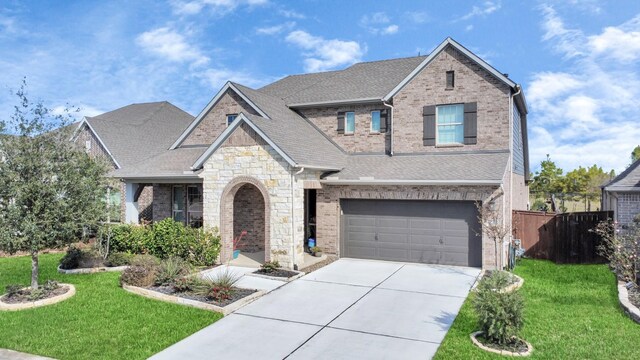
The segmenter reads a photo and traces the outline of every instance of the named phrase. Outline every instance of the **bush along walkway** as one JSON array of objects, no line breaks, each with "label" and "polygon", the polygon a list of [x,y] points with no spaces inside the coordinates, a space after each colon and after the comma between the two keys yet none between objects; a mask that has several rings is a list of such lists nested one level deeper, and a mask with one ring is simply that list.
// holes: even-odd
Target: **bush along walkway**
[{"label": "bush along walkway", "polygon": [[[547,261],[523,259],[519,263],[514,272],[525,280],[521,290],[525,303],[524,319],[525,324],[521,334],[535,349],[529,359],[640,359],[640,349],[637,345],[637,341],[640,337],[640,327],[624,314],[618,303],[617,283],[615,277],[606,265],[557,265]],[[501,355],[486,353],[472,344],[468,334],[478,330],[476,315],[472,309],[472,293],[463,306],[454,323],[436,354],[435,359],[505,359]]]},{"label": "bush along walkway", "polygon": [[[119,286],[119,273],[115,272],[84,275],[64,275],[57,272],[57,267],[62,254],[41,255],[41,283],[48,279],[75,285],[77,293],[74,297],[57,304],[20,312],[0,312],[0,347],[60,359],[144,359],[214,322],[221,318],[221,314],[148,299],[127,292]],[[0,293],[10,284],[29,284],[30,257],[16,257],[12,258],[0,258]]]}]

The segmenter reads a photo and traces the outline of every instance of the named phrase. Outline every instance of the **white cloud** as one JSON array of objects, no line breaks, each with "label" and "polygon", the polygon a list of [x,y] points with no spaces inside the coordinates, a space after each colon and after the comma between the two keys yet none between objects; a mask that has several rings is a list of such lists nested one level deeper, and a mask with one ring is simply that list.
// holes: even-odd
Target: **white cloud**
[{"label": "white cloud", "polygon": [[258,28],[256,29],[256,33],[260,35],[275,35],[281,33],[281,32],[291,30],[297,24],[294,22],[287,22],[282,24],[266,27]]},{"label": "white cloud", "polygon": [[501,8],[501,1],[486,1],[480,6],[473,6],[470,12],[461,17],[459,20],[468,20],[475,17],[483,17],[491,14],[497,11]]},{"label": "white cloud", "polygon": [[405,14],[405,18],[415,23],[420,24],[427,22],[429,19],[428,13],[424,12],[416,11],[412,11],[410,12],[406,12]]},{"label": "white cloud", "polygon": [[231,81],[254,88],[263,85],[271,79],[261,79],[254,76],[249,72],[226,69],[225,67],[220,69],[208,69],[196,75],[205,83],[215,89],[220,89],[227,81]]},{"label": "white cloud", "polygon": [[198,48],[189,44],[183,35],[167,27],[163,27],[142,33],[136,39],[137,44],[147,51],[173,62],[188,62],[196,66],[206,64],[209,60],[208,56],[203,55]]},{"label": "white cloud", "polygon": [[303,14],[295,11],[293,10],[281,9],[277,12],[281,15],[287,18],[298,19],[304,19],[307,17]]},{"label": "white cloud", "polygon": [[299,47],[306,51],[303,54],[304,57],[305,71],[310,72],[325,71],[340,66],[350,65],[361,60],[361,58],[367,50],[362,48],[358,42],[333,39],[328,40],[321,37],[315,36],[301,30],[297,30],[288,34],[286,41]]},{"label": "white cloud", "polygon": [[603,55],[624,62],[631,62],[640,59],[640,15],[638,15],[631,20],[617,27],[606,27],[602,33],[598,35],[589,36],[589,46],[593,52],[599,55]]},{"label": "white cloud", "polygon": [[398,32],[399,28],[397,25],[390,25],[381,30],[381,34],[385,35],[394,34]]},{"label": "white cloud", "polygon": [[578,166],[589,166],[595,163],[607,169],[612,168],[619,172],[629,163],[629,153],[637,145],[640,134],[637,115],[640,109],[637,99],[640,95],[640,82],[634,60],[640,58],[637,41],[640,20],[638,16],[619,26],[607,27],[594,35],[585,35],[582,30],[567,27],[563,19],[554,8],[544,4],[540,9],[543,15],[541,25],[544,32],[541,40],[552,46],[568,63],[568,70],[561,72],[542,72],[534,74],[530,80],[527,92],[531,113],[529,117],[531,132],[530,143],[531,159],[534,169],[548,153],[563,169],[572,169]]},{"label": "white cloud", "polygon": [[393,24],[389,24],[390,20],[386,13],[382,12],[377,12],[372,14],[363,15],[360,20],[360,25],[366,29],[373,34],[389,35],[397,33],[399,29],[398,25]]},{"label": "white cloud", "polygon": [[190,1],[178,0],[172,0],[171,4],[175,13],[182,15],[191,15],[199,13],[205,8],[209,7],[214,11],[220,14],[224,14],[230,12],[243,5],[250,6],[259,6],[268,4],[269,0],[194,0]]},{"label": "white cloud", "polygon": [[469,31],[473,30],[474,26],[471,24],[470,24],[465,27],[465,31]]}]

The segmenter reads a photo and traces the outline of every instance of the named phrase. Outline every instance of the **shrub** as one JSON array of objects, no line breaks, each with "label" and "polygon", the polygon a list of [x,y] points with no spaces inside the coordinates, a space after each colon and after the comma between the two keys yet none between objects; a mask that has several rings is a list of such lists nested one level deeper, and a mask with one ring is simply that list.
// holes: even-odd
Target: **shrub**
[{"label": "shrub", "polygon": [[157,273],[158,273],[160,262],[156,257],[149,255],[137,255],[132,259],[131,266],[123,272],[120,278],[120,283],[141,287],[148,287],[154,285]]},{"label": "shrub", "polygon": [[628,282],[633,282],[640,286],[639,276],[640,270],[640,224],[635,222],[625,228],[621,228],[618,223],[608,220],[599,223],[593,231],[601,237],[602,241],[598,248],[599,254],[604,257],[610,262],[610,266],[616,273],[619,279]]},{"label": "shrub", "polygon": [[199,288],[205,287],[209,286],[208,285],[207,281],[200,278],[193,276],[188,277],[183,277],[176,279],[173,283],[173,290],[176,292],[181,292],[194,291]]},{"label": "shrub", "polygon": [[214,277],[199,284],[193,291],[208,298],[218,302],[226,301],[231,299],[235,293],[235,285],[240,279],[242,277],[227,268],[224,271],[219,273]]},{"label": "shrub", "polygon": [[523,325],[523,311],[524,305],[522,297],[518,291],[506,292],[497,291],[504,286],[501,286],[505,278],[501,275],[482,278],[478,286],[476,294],[473,300],[473,304],[478,317],[478,322],[480,329],[485,337],[495,344],[504,345],[511,343],[514,337],[518,337],[519,332]]},{"label": "shrub", "polygon": [[104,265],[104,260],[96,250],[90,249],[92,250],[82,250],[78,266],[80,268],[87,268],[100,267]]},{"label": "shrub", "polygon": [[6,295],[7,297],[11,297],[16,295],[21,291],[22,287],[21,285],[13,284],[9,284],[11,285],[7,285],[5,289],[6,291]]},{"label": "shrub", "polygon": [[79,267],[80,260],[82,256],[82,250],[72,246],[68,248],[66,253],[60,261],[60,267],[66,270],[71,269],[75,269]]},{"label": "shrub", "polygon": [[41,299],[45,297],[47,292],[42,288],[38,288],[36,289],[31,289],[28,295],[27,294],[27,299],[30,301],[36,301]]},{"label": "shrub", "polygon": [[322,252],[322,248],[317,246],[313,246],[315,247],[310,248],[310,252],[313,253],[315,253]]},{"label": "shrub", "polygon": [[162,260],[159,267],[156,275],[155,284],[164,286],[169,285],[173,283],[178,279],[189,275],[191,269],[189,263],[182,259],[177,257],[172,257]]},{"label": "shrub", "polygon": [[277,270],[280,266],[279,262],[277,261],[268,261],[270,262],[265,262],[265,263],[261,265],[261,268],[262,272],[267,273],[271,273]]},{"label": "shrub", "polygon": [[507,271],[498,270],[492,271],[485,277],[487,278],[491,278],[491,282],[495,287],[496,290],[504,289],[506,287],[512,284],[514,280],[512,274]]},{"label": "shrub", "polygon": [[59,286],[58,282],[51,280],[47,280],[42,286],[43,289],[47,291],[52,291],[58,288],[59,288]]},{"label": "shrub", "polygon": [[117,267],[122,266],[129,265],[133,259],[134,255],[132,254],[121,252],[111,252],[105,261],[105,265],[111,267]]}]

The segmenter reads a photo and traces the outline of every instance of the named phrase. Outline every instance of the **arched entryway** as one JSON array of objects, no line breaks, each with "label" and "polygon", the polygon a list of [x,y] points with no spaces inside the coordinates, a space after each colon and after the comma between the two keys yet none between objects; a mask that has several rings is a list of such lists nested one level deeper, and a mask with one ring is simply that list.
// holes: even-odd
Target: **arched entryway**
[{"label": "arched entryway", "polygon": [[221,217],[221,231],[223,246],[221,257],[223,261],[231,260],[234,248],[234,240],[244,231],[248,232],[236,246],[244,255],[261,262],[270,260],[269,204],[269,196],[266,189],[262,183],[253,177],[238,177],[231,181],[225,189],[222,196]]}]

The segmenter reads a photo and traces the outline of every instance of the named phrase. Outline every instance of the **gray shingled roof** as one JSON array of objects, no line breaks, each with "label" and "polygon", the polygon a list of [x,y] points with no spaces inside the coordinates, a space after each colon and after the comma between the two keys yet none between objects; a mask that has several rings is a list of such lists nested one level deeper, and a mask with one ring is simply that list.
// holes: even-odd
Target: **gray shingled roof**
[{"label": "gray shingled roof", "polygon": [[104,143],[121,167],[126,168],[165,151],[188,125],[193,121],[194,117],[168,102],[161,102],[133,104],[93,117],[86,117],[87,121]]},{"label": "gray shingled roof", "polygon": [[258,91],[280,98],[284,98],[292,94],[296,93],[314,85],[319,82],[335,75],[338,71],[326,71],[328,72],[310,73],[306,74],[290,75],[283,78],[275,82],[258,89]]},{"label": "gray shingled roof", "polygon": [[640,159],[631,165],[624,171],[605,186],[605,190],[610,191],[636,192],[640,192]]},{"label": "gray shingled roof", "polygon": [[120,178],[157,178],[194,177],[195,173],[189,168],[193,163],[206,149],[206,147],[185,147],[172,150],[165,150],[163,152],[134,165],[113,171],[110,176]]},{"label": "gray shingled roof", "polygon": [[295,90],[284,98],[287,105],[329,102],[337,102],[358,99],[381,99],[385,96],[420,64],[426,57],[420,56],[379,61],[357,63],[344,70],[331,73],[322,73],[315,78],[300,77],[310,84],[314,80],[320,80],[302,90],[288,84],[300,79],[282,79],[284,83],[277,87],[273,84],[265,89],[280,94],[287,92],[281,88],[289,88]]},{"label": "gray shingled roof", "polygon": [[473,183],[480,182],[500,183],[504,175],[509,157],[508,152],[489,152],[485,153],[464,153],[401,155],[392,156],[382,155],[351,155],[347,157],[347,163],[344,169],[338,173],[329,175],[325,180],[328,182],[333,181],[389,181],[393,180],[408,181],[430,181],[435,182],[440,181],[445,182],[456,181]]}]

